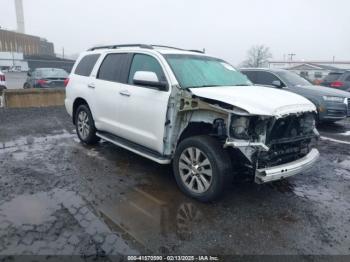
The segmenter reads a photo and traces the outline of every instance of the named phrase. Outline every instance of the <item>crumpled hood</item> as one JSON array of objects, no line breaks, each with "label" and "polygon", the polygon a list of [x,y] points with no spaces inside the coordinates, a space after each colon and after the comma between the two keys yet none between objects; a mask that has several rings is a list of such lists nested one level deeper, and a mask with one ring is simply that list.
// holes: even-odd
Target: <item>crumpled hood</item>
[{"label": "crumpled hood", "polygon": [[261,115],[281,117],[281,116],[293,113],[316,111],[316,107],[307,99],[299,95],[289,92],[272,88],[259,86],[221,86],[219,87],[214,87],[192,88],[189,90],[196,96],[219,101],[241,108],[253,115]]}]

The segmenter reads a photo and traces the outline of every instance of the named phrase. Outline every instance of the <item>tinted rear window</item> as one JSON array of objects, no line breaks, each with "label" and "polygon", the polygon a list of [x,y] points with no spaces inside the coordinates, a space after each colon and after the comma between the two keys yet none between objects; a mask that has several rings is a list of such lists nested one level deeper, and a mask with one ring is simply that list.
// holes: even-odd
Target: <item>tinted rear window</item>
[{"label": "tinted rear window", "polygon": [[336,80],[340,78],[343,73],[329,73],[325,78],[324,80],[327,81],[331,82]]},{"label": "tinted rear window", "polygon": [[129,70],[131,58],[131,55],[127,54],[119,53],[121,54],[111,54],[107,55],[102,63],[97,76],[98,79],[116,82],[126,83],[127,81]]},{"label": "tinted rear window", "polygon": [[75,74],[83,76],[90,76],[96,62],[100,56],[99,54],[90,54],[92,55],[88,55],[81,59],[75,71]]},{"label": "tinted rear window", "polygon": [[38,76],[46,78],[66,78],[68,77],[68,73],[64,70],[62,69],[39,69],[41,70],[37,70],[37,76]]}]

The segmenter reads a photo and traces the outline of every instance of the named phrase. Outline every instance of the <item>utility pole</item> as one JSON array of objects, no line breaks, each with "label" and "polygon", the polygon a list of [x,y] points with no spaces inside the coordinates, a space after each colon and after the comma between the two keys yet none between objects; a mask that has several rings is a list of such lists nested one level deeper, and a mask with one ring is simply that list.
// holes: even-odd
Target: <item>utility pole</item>
[{"label": "utility pole", "polygon": [[65,50],[63,46],[62,51],[62,57],[64,60],[65,56]]},{"label": "utility pole", "polygon": [[297,55],[295,53],[291,53],[287,55],[290,56],[290,61],[293,61],[293,56]]},{"label": "utility pole", "polygon": [[333,56],[333,63],[335,63],[335,56]]}]

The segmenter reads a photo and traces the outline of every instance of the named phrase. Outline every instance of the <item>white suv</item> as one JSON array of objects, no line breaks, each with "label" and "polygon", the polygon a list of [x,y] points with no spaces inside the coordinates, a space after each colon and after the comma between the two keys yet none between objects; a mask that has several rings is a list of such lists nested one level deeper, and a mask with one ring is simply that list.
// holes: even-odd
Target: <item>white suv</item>
[{"label": "white suv", "polygon": [[226,62],[197,51],[190,51],[170,47],[150,45],[116,45],[91,48],[80,56],[73,68],[66,90],[66,108],[76,126],[77,134],[83,143],[94,144],[101,138],[161,164],[172,164],[177,184],[184,193],[201,201],[211,201],[219,196],[228,182],[241,167],[245,167],[251,177],[258,183],[274,181],[300,173],[311,167],[320,154],[315,147],[318,139],[318,134],[315,128],[315,106],[306,99],[296,94],[271,88],[254,86],[247,78]]}]

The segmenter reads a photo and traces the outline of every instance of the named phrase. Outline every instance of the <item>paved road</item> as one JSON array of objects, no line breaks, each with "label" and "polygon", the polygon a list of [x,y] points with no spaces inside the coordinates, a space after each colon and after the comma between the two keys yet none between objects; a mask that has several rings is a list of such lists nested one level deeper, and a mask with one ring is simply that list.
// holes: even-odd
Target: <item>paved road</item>
[{"label": "paved road", "polygon": [[[346,144],[325,140],[320,141],[321,159],[311,171],[277,183],[259,185],[240,179],[230,186],[222,200],[209,204],[202,204],[186,197],[177,189],[170,167],[159,165],[105,142],[93,147],[83,145],[77,140],[73,126],[63,108],[44,109],[0,110],[0,255],[23,254],[73,254],[96,255],[110,254],[119,255],[136,253],[151,254],[350,254],[350,147]],[[335,132],[321,129],[322,137]],[[297,261],[310,260],[302,257]]]},{"label": "paved road", "polygon": [[7,88],[10,89],[22,89],[25,81],[26,81],[27,74],[24,72],[7,72],[5,73]]}]

